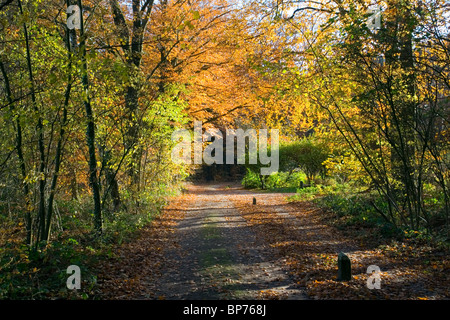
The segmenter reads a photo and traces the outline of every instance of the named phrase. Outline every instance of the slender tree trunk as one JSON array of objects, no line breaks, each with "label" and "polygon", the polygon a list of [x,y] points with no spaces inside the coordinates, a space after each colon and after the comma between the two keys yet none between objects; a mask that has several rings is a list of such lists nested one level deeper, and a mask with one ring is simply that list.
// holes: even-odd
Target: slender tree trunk
[{"label": "slender tree trunk", "polygon": [[[66,32],[66,45],[68,52],[68,57],[69,61],[68,66],[68,75],[67,84],[65,92],[65,97],[63,107],[63,113],[57,146],[55,158],[54,160],[55,164],[50,191],[47,208],[46,226],[45,237],[43,240],[48,240],[50,236],[51,222],[52,217],[53,213],[53,205],[54,197],[56,190],[57,183],[59,175],[60,167],[62,160],[63,147],[63,143],[65,136],[65,127],[67,123],[67,110],[69,102],[72,85],[72,56],[71,52],[70,31],[67,27]],[[69,6],[69,0],[67,2]]]},{"label": "slender tree trunk", "polygon": [[400,34],[399,45],[401,66],[404,72],[403,79],[406,84],[406,101],[401,103],[399,112],[401,131],[403,131],[403,137],[399,137],[401,143],[403,171],[401,176],[403,184],[406,190],[408,211],[410,216],[410,225],[413,230],[419,228],[419,218],[421,210],[421,202],[417,191],[421,189],[419,182],[416,178],[417,173],[414,165],[415,145],[415,135],[414,130],[416,127],[416,104],[413,97],[415,96],[415,81],[413,47],[412,40],[415,23],[407,0],[402,7],[400,21]]},{"label": "slender tree trunk", "polygon": [[[46,215],[45,198],[45,188],[46,184],[45,165],[45,155],[43,121],[37,106],[37,102],[35,93],[34,80],[32,69],[28,30],[25,22],[23,24],[26,50],[27,68],[30,85],[32,104],[34,110],[38,116],[38,121],[37,125],[38,131],[38,146],[40,158],[39,171],[39,199],[38,222],[38,235],[36,244],[45,237],[45,229],[46,231],[45,222]],[[21,16],[23,14],[23,10],[21,0],[18,0],[18,5]]]},{"label": "slender tree trunk", "polygon": [[393,93],[390,89],[391,96],[389,97],[390,109],[389,123],[390,131],[386,133],[386,137],[391,143],[391,170],[393,178],[400,183],[400,187],[392,187],[393,194],[399,203],[404,203],[403,208],[409,217],[409,225],[411,229],[417,229],[419,225],[419,216],[422,210],[420,192],[421,188],[419,176],[422,169],[415,165],[415,148],[416,142],[415,132],[417,119],[416,118],[415,85],[416,81],[414,70],[413,41],[413,33],[416,27],[415,19],[412,13],[413,9],[409,1],[388,1],[388,12],[396,12],[391,16],[386,16],[386,34],[390,37],[394,35],[389,41],[390,49],[386,52],[387,60],[393,62],[394,67],[398,62],[398,79],[404,86],[399,93]]},{"label": "slender tree trunk", "polygon": [[89,155],[89,180],[93,194],[94,208],[94,228],[99,236],[102,232],[102,213],[101,206],[100,189],[98,175],[95,142],[95,126],[93,113],[89,93],[89,82],[87,68],[86,47],[82,9],[82,1],[78,0],[78,5],[81,11],[80,16],[80,45],[82,64],[82,80],[84,91],[84,103],[87,122],[87,129],[86,133],[87,137],[87,143]]},{"label": "slender tree trunk", "polygon": [[[140,89],[139,74],[141,68],[144,34],[154,2],[153,0],[149,0],[144,2],[137,0],[132,0],[132,22],[130,26],[127,23],[125,16],[122,11],[118,0],[109,0],[112,11],[113,19],[115,25],[117,29],[119,41],[123,44],[122,48],[128,69],[130,84],[125,87],[125,103],[129,118],[129,127],[126,133],[125,141],[125,148],[129,149],[137,147],[139,136],[139,116],[138,111],[139,104],[138,102]],[[140,178],[140,174],[139,169],[142,156],[142,148],[138,147],[131,155],[131,162],[128,166],[127,170],[131,181],[132,186],[139,190]]]},{"label": "slender tree trunk", "polygon": [[[32,232],[31,225],[31,215],[29,193],[29,185],[26,181],[26,169],[23,152],[22,135],[22,129],[20,121],[20,118],[17,114],[16,121],[16,149],[19,161],[19,165],[21,174],[21,178],[23,185],[23,190],[25,198],[25,214],[26,236],[26,244],[31,245]],[[5,68],[1,60],[0,63],[0,69],[2,73],[4,79],[5,85],[5,89],[7,96],[8,102],[10,106],[12,112],[14,108],[14,104],[8,76]]]},{"label": "slender tree trunk", "polygon": [[121,203],[119,188],[118,182],[117,181],[115,172],[111,169],[111,151],[105,146],[103,145],[98,147],[100,156],[102,159],[102,169],[105,173],[105,186],[103,194],[102,205],[104,206],[108,197],[111,196],[113,204],[113,211],[117,211]]}]

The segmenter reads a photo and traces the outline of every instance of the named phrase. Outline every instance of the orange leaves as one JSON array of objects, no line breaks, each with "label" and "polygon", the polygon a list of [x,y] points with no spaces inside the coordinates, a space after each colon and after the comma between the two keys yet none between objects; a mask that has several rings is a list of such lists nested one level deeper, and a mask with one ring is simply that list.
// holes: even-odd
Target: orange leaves
[{"label": "orange leaves", "polygon": [[[287,205],[282,195],[264,194],[265,200],[258,200],[257,206],[248,206],[252,198],[235,200],[235,204],[250,224],[273,250],[275,256],[284,263],[298,284],[306,288],[308,296],[313,299],[432,299],[441,299],[449,296],[450,279],[448,273],[450,262],[445,253],[412,241],[396,242],[386,245],[358,241],[358,230],[347,230],[347,237],[323,222],[330,220],[322,210],[315,210],[308,202],[293,203]],[[337,282],[337,254],[341,249],[347,252],[352,264],[352,280],[345,282]],[[367,269],[369,265],[378,265],[380,269],[381,289],[368,289],[367,284],[369,276]],[[348,237],[349,234],[354,240]]]},{"label": "orange leaves", "polygon": [[[250,88],[251,84],[249,77],[250,71],[247,67],[247,53],[248,45],[244,40],[248,35],[244,23],[236,14],[232,6],[221,0],[202,2],[170,2],[158,5],[151,15],[152,23],[148,25],[149,32],[152,36],[144,49],[143,62],[143,73],[147,75],[149,80],[161,89],[162,85],[178,83],[186,86],[189,92],[182,97],[189,103],[187,112],[196,119],[205,120],[226,112],[240,105],[245,105],[252,101]],[[223,118],[224,122],[232,120],[231,116]]]},{"label": "orange leaves", "polygon": [[163,215],[158,217],[148,226],[142,229],[137,240],[124,244],[116,249],[116,256],[108,261],[103,261],[96,268],[101,271],[98,279],[100,294],[104,299],[123,299],[150,298],[165,299],[162,296],[154,297],[155,290],[154,285],[156,278],[160,276],[160,271],[162,267],[167,262],[166,250],[171,246],[175,245],[172,238],[173,229],[176,224],[176,220],[182,218],[182,211],[179,209],[188,201],[189,197],[185,195],[173,201],[166,208]]},{"label": "orange leaves", "polygon": [[[250,205],[255,194],[250,192],[228,197],[258,237],[257,242],[267,249],[274,261],[278,261],[290,275],[295,283],[304,288],[310,299],[419,299],[441,299],[449,296],[449,272],[450,262],[446,253],[410,240],[402,242],[394,241],[388,244],[380,245],[380,239],[360,242],[354,230],[347,230],[347,235],[326,224],[331,219],[326,214],[309,203],[287,203],[284,199],[286,195],[266,193],[259,197],[256,205]],[[142,231],[142,235],[137,242],[125,244],[117,252],[117,257],[104,266],[106,271],[99,279],[104,296],[108,298],[123,298],[149,297],[155,299],[166,298],[158,293],[155,286],[164,266],[171,263],[167,253],[170,248],[175,248],[173,232],[176,222],[183,218],[185,210],[193,207],[198,195],[194,194],[184,195],[172,200],[162,216],[154,220],[151,226]],[[352,279],[348,281],[337,281],[337,256],[340,251],[346,252],[351,260],[352,268]],[[257,298],[270,300],[286,299],[285,291],[279,291],[270,286],[271,290],[261,290],[255,293]],[[377,265],[380,269],[380,289],[371,289],[366,285],[372,275],[366,272],[369,265]],[[262,278],[272,277],[272,271],[263,268],[259,271]],[[223,285],[234,284],[233,279],[226,277]]]},{"label": "orange leaves", "polygon": [[267,300],[279,300],[286,299],[288,295],[284,294],[279,294],[281,293],[270,289],[267,290],[262,290],[259,292],[258,293],[258,299]]}]

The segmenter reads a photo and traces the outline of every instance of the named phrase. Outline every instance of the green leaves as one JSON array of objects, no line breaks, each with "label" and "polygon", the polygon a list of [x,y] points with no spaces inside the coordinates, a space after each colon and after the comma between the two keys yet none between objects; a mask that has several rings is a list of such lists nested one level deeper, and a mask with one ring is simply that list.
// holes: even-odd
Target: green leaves
[{"label": "green leaves", "polygon": [[287,170],[292,170],[299,167],[306,173],[309,183],[319,173],[324,170],[324,162],[328,157],[328,151],[326,146],[311,139],[305,138],[301,140],[280,146],[280,153],[281,167]]},{"label": "green leaves", "polygon": [[190,22],[192,21],[186,20],[184,24],[186,26],[191,30],[195,29],[195,26]]},{"label": "green leaves", "polygon": [[193,18],[194,20],[198,20],[200,19],[200,15],[199,11],[194,11],[192,12]]}]

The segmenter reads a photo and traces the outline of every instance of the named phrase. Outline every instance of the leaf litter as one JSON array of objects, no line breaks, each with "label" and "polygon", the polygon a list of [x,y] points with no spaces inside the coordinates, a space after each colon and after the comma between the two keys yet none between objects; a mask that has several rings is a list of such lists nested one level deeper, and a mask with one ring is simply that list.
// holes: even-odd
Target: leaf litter
[{"label": "leaf litter", "polygon": [[[254,299],[411,299],[449,299],[449,266],[448,253],[439,249],[414,240],[384,242],[360,237],[351,230],[343,232],[330,224],[330,213],[316,207],[310,202],[287,202],[286,197],[290,194],[259,192],[244,190],[236,185],[217,184],[213,186],[203,185],[189,187],[189,192],[172,199],[161,215],[150,224],[141,230],[137,240],[119,245],[114,255],[100,266],[101,273],[98,277],[99,295],[102,299],[182,299],[188,297],[196,299],[226,299],[243,298],[235,293],[254,284],[251,296],[245,296]],[[238,269],[233,273],[223,265],[223,259],[216,256],[212,257],[217,263],[205,267],[201,251],[208,249],[200,245],[195,237],[188,241],[180,237],[180,227],[189,216],[207,210],[207,207],[199,207],[199,203],[213,204],[228,213],[220,217],[224,224],[240,219],[233,231],[244,230],[255,237],[251,246],[241,242],[234,244],[232,240],[215,242],[218,248],[232,252],[239,251],[239,263],[233,260],[234,266],[257,266]],[[348,255],[352,264],[352,280],[344,282],[337,281],[337,255],[342,251]],[[286,287],[278,290],[274,284],[277,280],[285,280],[272,275],[275,265],[279,266],[289,277],[292,286],[302,288],[304,296],[292,294]],[[369,265],[380,266],[381,289],[369,289],[366,284],[369,276],[366,272]],[[182,255],[188,256],[187,250],[196,254],[183,261]],[[253,197],[257,197],[257,205],[252,205]],[[234,209],[239,215],[228,215]],[[199,220],[192,220],[191,223],[204,223]],[[211,233],[211,242],[216,237]]]}]

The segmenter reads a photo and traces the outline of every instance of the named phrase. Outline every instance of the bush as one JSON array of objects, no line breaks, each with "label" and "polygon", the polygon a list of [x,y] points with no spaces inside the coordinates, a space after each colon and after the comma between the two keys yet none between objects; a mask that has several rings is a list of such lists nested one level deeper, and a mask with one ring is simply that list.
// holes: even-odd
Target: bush
[{"label": "bush", "polygon": [[[291,174],[288,172],[277,172],[272,174],[268,176],[263,176],[262,178],[264,181],[264,188],[268,190],[275,191],[295,192],[300,186],[302,182],[306,182],[306,175],[300,171],[296,171]],[[251,170],[247,168],[247,172],[242,181],[242,185],[246,188],[262,188],[262,184],[260,175]]]},{"label": "bush", "polygon": [[328,175],[334,178],[337,182],[341,184],[351,182],[361,184],[370,184],[370,180],[367,174],[364,170],[360,163],[353,154],[347,152],[343,152],[335,151],[323,164]]},{"label": "bush", "polygon": [[323,144],[309,138],[304,139],[280,146],[280,163],[282,170],[288,171],[292,171],[297,168],[300,168],[306,175],[309,184],[311,184],[317,174],[325,172],[323,162],[327,160],[328,156],[328,148]]},{"label": "bush", "polygon": [[294,171],[293,173],[289,175],[286,182],[287,186],[292,187],[298,188],[300,187],[302,182],[305,184],[307,180],[306,174],[304,172],[300,171]]},{"label": "bush", "polygon": [[247,168],[247,172],[244,177],[242,181],[242,185],[246,188],[252,189],[257,188],[262,188],[261,180],[260,179],[259,174],[254,172],[254,171]]},{"label": "bush", "polygon": [[[21,245],[14,240],[0,250],[0,299],[13,299],[17,300],[24,299],[85,299],[94,294],[93,289],[96,282],[96,278],[89,266],[91,265],[95,258],[92,254],[92,251],[82,245],[76,240],[72,238],[55,240],[46,246],[30,250],[27,246]],[[82,289],[75,291],[67,289],[66,282],[68,275],[66,271],[69,265],[76,265],[81,268],[82,276]]]},{"label": "bush", "polygon": [[312,186],[304,188],[298,189],[297,190],[297,194],[291,199],[296,200],[311,200],[315,198],[322,193],[323,189],[321,186]]},{"label": "bush", "polygon": [[384,214],[387,214],[387,205],[383,199],[378,195],[369,193],[357,194],[338,191],[340,192],[331,192],[315,200],[318,205],[328,209],[335,213],[337,217],[341,218],[340,223],[342,227],[350,226],[371,227],[378,227],[382,235],[391,236],[397,233],[396,228],[390,223],[384,220],[380,214],[373,205],[374,203],[378,209],[383,211]]}]

